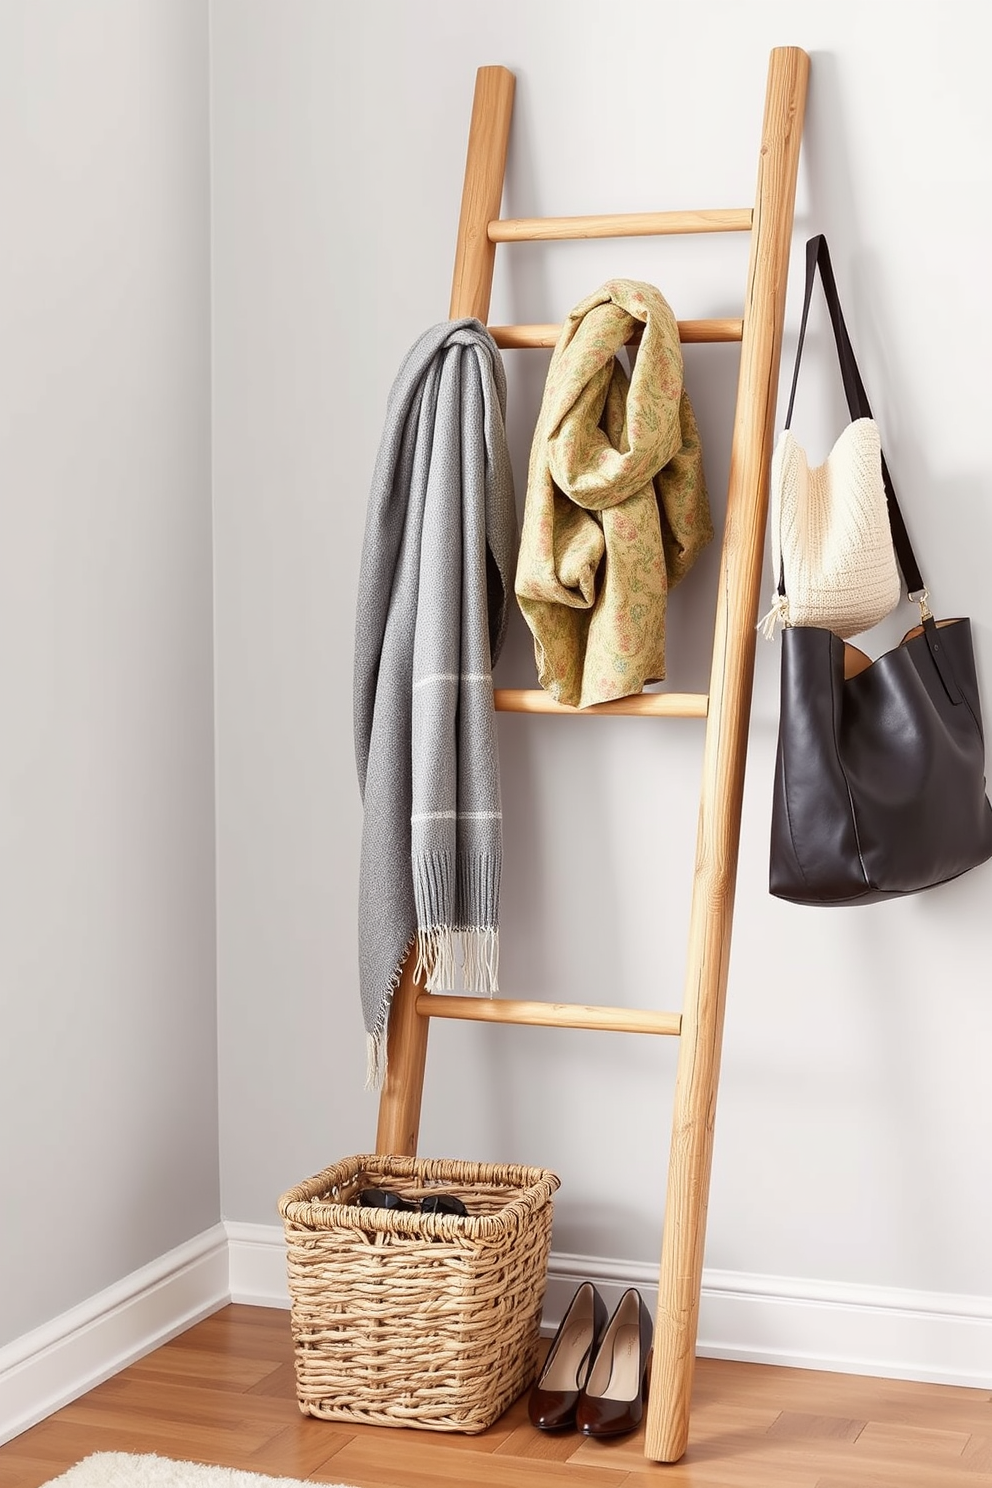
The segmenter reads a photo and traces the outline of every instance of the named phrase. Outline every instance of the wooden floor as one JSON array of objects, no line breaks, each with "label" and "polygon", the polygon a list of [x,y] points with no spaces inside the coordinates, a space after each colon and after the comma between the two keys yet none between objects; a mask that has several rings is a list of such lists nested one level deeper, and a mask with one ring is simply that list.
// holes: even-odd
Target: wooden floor
[{"label": "wooden floor", "polygon": [[606,1442],[538,1433],[528,1425],[524,1396],[487,1432],[474,1436],[335,1424],[302,1417],[296,1403],[289,1316],[285,1311],[230,1305],[0,1448],[0,1488],[38,1488],[86,1455],[99,1451],[147,1452],[321,1483],[348,1483],[360,1488],[618,1488],[742,1488],[984,1488],[992,1483],[992,1393],[984,1391],[709,1360],[698,1363],[690,1447],[680,1464],[665,1466],[645,1462],[640,1434]]}]

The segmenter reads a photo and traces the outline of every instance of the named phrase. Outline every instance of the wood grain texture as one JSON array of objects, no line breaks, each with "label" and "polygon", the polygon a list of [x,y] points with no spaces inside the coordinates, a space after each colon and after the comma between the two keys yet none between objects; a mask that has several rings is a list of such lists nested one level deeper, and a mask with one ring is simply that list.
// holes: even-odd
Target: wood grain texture
[{"label": "wood grain texture", "polygon": [[314,1483],[348,1482],[359,1488],[687,1488],[992,1488],[992,1397],[989,1392],[704,1359],[698,1361],[687,1451],[678,1463],[664,1467],[645,1461],[643,1430],[611,1442],[590,1441],[573,1433],[543,1434],[530,1427],[523,1395],[487,1431],[474,1436],[326,1422],[302,1416],[297,1405],[289,1312],[231,1304],[0,1448],[1,1488],[38,1488],[97,1450],[152,1453]]},{"label": "wood grain texture", "polygon": [[495,245],[488,237],[489,222],[500,213],[515,85],[514,75],[505,67],[491,66],[478,69],[471,117],[449,313],[451,319],[474,317],[485,323],[488,317],[495,257]]},{"label": "wood grain texture", "polygon": [[[540,323],[538,324],[491,325],[487,328],[500,349],[554,349],[562,329],[560,324]],[[680,342],[684,344],[717,343],[732,343],[741,341],[743,333],[743,321],[739,318],[714,318],[677,321]],[[640,340],[639,329],[629,336],[629,345]]]},{"label": "wood grain texture", "polygon": [[604,716],[618,716],[705,718],[708,707],[708,697],[704,694],[644,692],[592,705],[582,709],[559,703],[542,689],[496,689],[494,693],[494,705],[497,712],[507,712],[587,717]]},{"label": "wood grain texture", "polygon": [[519,1025],[574,1028],[603,1031],[676,1036],[680,1033],[681,1015],[676,1013],[579,1004],[567,1004],[494,998],[464,997],[447,994],[423,994],[417,997],[417,1010],[426,1016]]},{"label": "wood grain texture", "polygon": [[755,628],[767,509],[767,492],[795,194],[810,59],[799,48],[776,48],[770,57],[745,303],[744,332],[731,451],[727,508],[721,554],[683,1008],[661,1260],[655,1352],[646,1440],[646,1454],[655,1461],[676,1462],[687,1442],[734,902],[755,648]]},{"label": "wood grain texture", "polygon": [[750,231],[752,224],[752,209],[706,209],[695,211],[669,211],[649,213],[605,214],[577,216],[499,219],[488,222],[488,236],[491,243],[524,241],[561,240]]},{"label": "wood grain texture", "polygon": [[411,949],[404,963],[399,984],[392,998],[387,1035],[387,1068],[380,1095],[376,1143],[376,1153],[410,1156],[416,1156],[426,1063],[429,1021],[417,1012],[417,998],[424,985],[415,978],[415,957]]}]

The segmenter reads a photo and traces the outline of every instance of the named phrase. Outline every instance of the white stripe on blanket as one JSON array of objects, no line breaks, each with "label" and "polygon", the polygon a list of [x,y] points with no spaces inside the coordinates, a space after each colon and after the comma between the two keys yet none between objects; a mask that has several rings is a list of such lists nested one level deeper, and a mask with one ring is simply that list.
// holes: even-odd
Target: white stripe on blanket
[{"label": "white stripe on blanket", "polygon": [[467,682],[483,682],[490,686],[492,681],[490,676],[480,673],[433,673],[422,678],[413,684],[414,691],[435,682],[446,682],[450,683]]}]

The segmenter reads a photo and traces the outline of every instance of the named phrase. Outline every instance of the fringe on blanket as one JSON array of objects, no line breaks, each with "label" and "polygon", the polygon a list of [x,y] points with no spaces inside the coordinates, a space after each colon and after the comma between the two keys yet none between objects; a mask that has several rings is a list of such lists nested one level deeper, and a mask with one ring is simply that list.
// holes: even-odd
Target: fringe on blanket
[{"label": "fringe on blanket", "polygon": [[[417,957],[413,975],[430,992],[455,990],[461,982],[463,992],[492,997],[498,990],[499,934],[495,927],[479,927],[454,931],[445,926],[428,931],[419,931],[416,938]],[[389,989],[380,1025],[366,1036],[367,1059],[365,1089],[381,1090],[387,1067],[387,1033],[392,1000],[400,980],[401,970],[397,970]]]},{"label": "fringe on blanket", "polygon": [[465,992],[493,996],[498,990],[498,931],[492,927],[478,927],[456,930],[444,926],[418,932],[415,977],[422,978],[427,991],[453,991],[459,986],[459,970],[461,987]]}]

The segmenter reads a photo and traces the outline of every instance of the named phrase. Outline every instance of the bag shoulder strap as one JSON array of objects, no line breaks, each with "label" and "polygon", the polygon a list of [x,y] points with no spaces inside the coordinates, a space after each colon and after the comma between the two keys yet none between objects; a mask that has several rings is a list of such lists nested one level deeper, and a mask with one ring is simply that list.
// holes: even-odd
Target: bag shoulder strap
[{"label": "bag shoulder strap", "polygon": [[[791,389],[784,428],[790,428],[815,274],[818,266],[833,329],[845,394],[852,419],[873,417],[841,308],[825,235],[819,234],[809,239],[806,246],[806,273],[804,299]],[[925,587],[894,490],[883,452],[881,466],[894,548],[910,597],[923,593]]]}]

